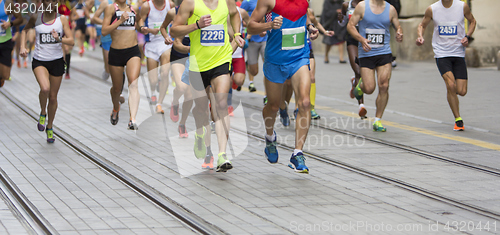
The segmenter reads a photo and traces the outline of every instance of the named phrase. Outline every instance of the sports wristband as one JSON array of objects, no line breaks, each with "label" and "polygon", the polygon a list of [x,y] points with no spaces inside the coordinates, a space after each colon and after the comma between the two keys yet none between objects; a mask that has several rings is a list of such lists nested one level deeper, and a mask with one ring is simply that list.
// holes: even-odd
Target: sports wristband
[{"label": "sports wristband", "polygon": [[468,35],[465,36],[469,41],[471,37]]},{"label": "sports wristband", "polygon": [[201,29],[198,23],[199,20],[197,20],[196,23],[198,29]]},{"label": "sports wristband", "polygon": [[241,33],[236,33],[235,32],[234,37],[239,36],[241,36]]}]

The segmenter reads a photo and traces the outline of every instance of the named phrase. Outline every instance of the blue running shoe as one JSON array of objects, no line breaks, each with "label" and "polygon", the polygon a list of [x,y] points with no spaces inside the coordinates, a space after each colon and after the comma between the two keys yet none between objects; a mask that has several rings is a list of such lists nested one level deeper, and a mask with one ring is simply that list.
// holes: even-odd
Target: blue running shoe
[{"label": "blue running shoe", "polygon": [[290,159],[290,163],[288,166],[293,169],[295,169],[296,172],[300,173],[304,173],[308,174],[309,173],[309,169],[308,168],[305,164],[305,157],[304,157],[302,152],[300,152],[295,155],[295,157],[292,153],[292,157]]},{"label": "blue running shoe", "polygon": [[290,125],[290,121],[289,116],[287,112],[287,108],[283,109],[279,109],[280,116],[280,120],[283,125],[284,127],[285,125],[285,127]]},{"label": "blue running shoe", "polygon": [[[279,158],[278,152],[276,146],[277,142],[276,141],[276,137],[274,141],[268,141],[266,137],[266,142],[265,153],[267,158],[270,163],[273,164],[278,162],[278,156]],[[276,135],[275,131],[274,134],[275,135]]]}]

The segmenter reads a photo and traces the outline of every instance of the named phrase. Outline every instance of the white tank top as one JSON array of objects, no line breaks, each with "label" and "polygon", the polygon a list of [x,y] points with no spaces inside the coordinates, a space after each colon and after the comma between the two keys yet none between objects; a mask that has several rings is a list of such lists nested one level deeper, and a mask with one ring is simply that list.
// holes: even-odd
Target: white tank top
[{"label": "white tank top", "polygon": [[461,41],[466,36],[464,18],[464,3],[459,0],[453,0],[452,6],[449,8],[445,8],[441,0],[431,5],[434,23],[434,30],[432,42],[433,49],[435,54],[435,58],[452,57],[465,57],[465,47],[462,46]]},{"label": "white tank top", "polygon": [[[243,58],[243,49],[239,47],[237,47],[237,48],[234,53],[233,52],[232,58]],[[244,31],[243,24],[243,20],[240,12],[240,8],[238,6],[237,8],[240,18],[241,25],[240,26],[240,32],[242,35],[243,36]]]},{"label": "white tank top", "polygon": [[[165,0],[165,4],[163,8],[164,9],[157,9],[154,4],[153,0],[149,0],[148,3],[150,7],[150,10],[147,17],[146,22],[148,28],[155,29],[159,29],[163,22],[166,17],[167,13],[170,9],[170,2]],[[164,39],[160,31],[158,34],[154,35],[150,33],[148,34],[150,43],[151,42],[156,41],[164,41]]]},{"label": "white tank top", "polygon": [[56,42],[56,38],[53,37],[51,31],[54,30],[62,37],[63,35],[63,26],[59,15],[52,24],[48,24],[44,23],[43,18],[43,13],[39,15],[37,21],[37,26],[35,27],[36,37],[36,41],[34,53],[33,58],[42,61],[51,61],[59,59],[64,57],[61,42]]}]

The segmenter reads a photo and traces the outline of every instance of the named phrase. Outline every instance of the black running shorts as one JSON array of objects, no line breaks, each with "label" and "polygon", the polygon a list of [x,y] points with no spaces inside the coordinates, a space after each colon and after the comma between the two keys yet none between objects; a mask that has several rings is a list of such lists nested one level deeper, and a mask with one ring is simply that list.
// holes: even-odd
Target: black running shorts
[{"label": "black running shorts", "polygon": [[358,41],[353,37],[349,34],[347,34],[346,38],[347,46],[354,45],[354,46],[358,46]]},{"label": "black running shorts", "polygon": [[111,47],[109,51],[108,64],[112,66],[115,66],[124,67],[130,59],[134,57],[138,57],[141,58],[141,53],[137,44],[134,46],[129,48],[123,49],[115,49]]},{"label": "black running shorts", "polygon": [[443,58],[436,58],[436,61],[438,69],[441,75],[441,76],[448,72],[452,72],[456,80],[457,79],[468,79],[467,67],[466,65],[465,58],[463,57],[445,57]]},{"label": "black running shorts", "polygon": [[190,83],[193,87],[195,89],[199,91],[202,90],[206,89],[207,87],[211,85],[211,80],[219,76],[226,74],[230,74],[231,66],[232,65],[228,62],[207,71],[201,72],[197,72],[189,71],[189,77]]},{"label": "black running shorts", "polygon": [[11,67],[12,65],[12,52],[15,44],[11,39],[3,43],[0,43],[0,63],[8,67]]},{"label": "black running shorts", "polygon": [[63,75],[65,71],[65,62],[63,58],[58,59],[50,61],[40,61],[34,58],[33,57],[32,66],[32,70],[33,70],[39,66],[42,66],[46,68],[50,75],[58,77]]},{"label": "black running shorts", "polygon": [[359,58],[360,66],[361,67],[365,67],[370,69],[374,69],[377,67],[379,67],[387,64],[392,62],[392,54],[383,54],[385,55],[380,55],[369,57]]}]

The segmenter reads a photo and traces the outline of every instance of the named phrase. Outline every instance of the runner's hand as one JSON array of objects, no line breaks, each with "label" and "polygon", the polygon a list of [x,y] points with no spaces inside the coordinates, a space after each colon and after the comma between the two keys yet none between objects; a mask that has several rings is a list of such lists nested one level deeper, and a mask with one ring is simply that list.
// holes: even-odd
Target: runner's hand
[{"label": "runner's hand", "polygon": [[280,29],[282,25],[283,19],[283,17],[281,16],[277,17],[276,16],[272,22],[272,29]]},{"label": "runner's hand", "polygon": [[467,47],[468,47],[469,41],[467,37],[465,37],[461,40],[462,46]]},{"label": "runner's hand", "polygon": [[53,38],[56,39],[57,42],[59,42],[59,35],[55,30],[54,28],[51,32]]},{"label": "runner's hand", "polygon": [[11,25],[10,22],[4,21],[6,20],[1,20],[2,24],[1,23],[1,27],[5,30],[9,28],[10,28]]},{"label": "runner's hand", "polygon": [[157,35],[159,33],[160,29],[158,28],[156,29],[149,29],[149,33],[154,34],[152,35]]},{"label": "runner's hand", "polygon": [[396,41],[398,42],[402,42],[403,40],[403,34],[398,32],[396,34]]},{"label": "runner's hand", "polygon": [[313,27],[309,30],[310,35],[310,39],[313,40],[315,40],[319,35],[319,30],[317,28]]},{"label": "runner's hand", "polygon": [[426,40],[422,37],[418,37],[416,41],[416,45],[419,46],[423,45],[425,41]]},{"label": "runner's hand", "polygon": [[371,51],[371,48],[369,44],[370,40],[366,39],[365,39],[361,41],[362,46],[364,51],[367,52]]},{"label": "runner's hand", "polygon": [[19,53],[21,57],[26,58],[28,55],[28,50],[24,47],[22,47],[21,46],[20,51]]},{"label": "runner's hand", "polygon": [[212,21],[211,16],[212,15],[205,15],[203,16],[199,19],[198,24],[200,28],[204,28],[210,26]]},{"label": "runner's hand", "polygon": [[174,42],[173,41],[170,36],[167,36],[167,38],[165,38],[165,43],[166,45],[170,45]]},{"label": "runner's hand", "polygon": [[128,12],[123,12],[123,13],[120,18],[119,21],[121,21],[121,23],[122,23],[129,19],[129,15]]},{"label": "runner's hand", "polygon": [[141,27],[140,29],[141,33],[145,35],[149,33],[148,30],[150,28],[146,27]]},{"label": "runner's hand", "polygon": [[335,35],[334,31],[326,30],[325,33],[325,35],[331,37]]},{"label": "runner's hand", "polygon": [[259,34],[260,37],[264,37],[267,33],[267,31],[265,31]]},{"label": "runner's hand", "polygon": [[238,47],[242,48],[244,47],[246,42],[245,43],[245,39],[242,38],[240,34],[239,36],[237,36],[234,38],[236,42],[238,45]]}]

